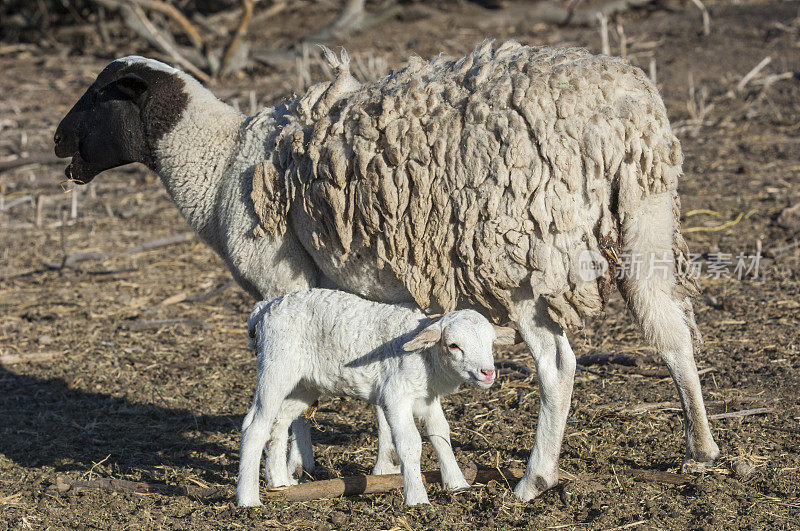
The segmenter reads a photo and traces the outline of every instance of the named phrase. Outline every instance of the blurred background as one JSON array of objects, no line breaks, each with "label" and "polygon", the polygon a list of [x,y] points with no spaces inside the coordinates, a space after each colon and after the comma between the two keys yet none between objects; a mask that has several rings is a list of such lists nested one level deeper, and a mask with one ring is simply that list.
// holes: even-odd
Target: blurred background
[{"label": "blurred background", "polygon": [[[0,510],[9,526],[264,527],[338,528],[370,525],[377,528],[553,526],[695,528],[793,526],[797,516],[800,430],[798,335],[800,304],[800,24],[797,1],[767,0],[345,0],[0,0]],[[577,355],[622,353],[636,360],[632,366],[608,365],[579,370],[561,465],[576,478],[531,504],[516,504],[507,485],[494,484],[455,496],[431,486],[433,507],[404,511],[398,493],[304,504],[272,504],[265,512],[233,510],[230,495],[236,474],[239,424],[251,397],[255,369],[244,325],[253,302],[233,283],[222,261],[189,231],[155,175],[139,164],[107,171],[82,188],[63,181],[64,162],[52,156],[54,127],[109,61],[132,53],[156,58],[193,74],[223,100],[250,114],[331,77],[317,44],[347,48],[356,78],[371,81],[400,66],[410,56],[463,55],[486,38],[552,46],[577,46],[626,58],[656,81],[686,156],[681,191],[684,233],[704,265],[718,254],[761,256],[759,275],[707,275],[704,267],[696,310],[706,342],[697,357],[707,401],[715,435],[724,452],[719,467],[705,476],[669,480],[642,473],[679,471],[683,428],[673,384],[615,296],[607,313],[571,338]],[[539,394],[527,354],[512,350],[499,356],[508,368],[489,396],[467,388],[446,404],[460,461],[523,467],[531,447]],[[374,416],[364,404],[335,400],[321,404],[314,432],[321,478],[368,473],[375,453]],[[62,496],[48,489],[59,473],[75,479],[110,477],[220,490],[217,498],[122,495],[100,491]]]}]

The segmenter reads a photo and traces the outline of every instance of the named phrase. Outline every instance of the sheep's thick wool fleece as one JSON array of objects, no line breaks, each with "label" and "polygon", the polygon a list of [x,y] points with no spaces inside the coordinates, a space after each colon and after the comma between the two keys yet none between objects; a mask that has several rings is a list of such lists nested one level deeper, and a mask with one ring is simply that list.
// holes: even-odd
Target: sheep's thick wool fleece
[{"label": "sheep's thick wool fleece", "polygon": [[[587,249],[608,256],[618,243],[618,228],[647,195],[676,190],[682,162],[680,144],[671,131],[662,99],[641,70],[620,59],[593,55],[584,50],[529,47],[510,41],[496,49],[487,41],[457,61],[438,58],[430,62],[415,58],[405,67],[372,84],[361,86],[349,75],[346,62],[334,64],[338,73],[333,83],[320,83],[287,106],[287,124],[279,135],[273,156],[255,171],[253,197],[263,230],[283,232],[289,208],[301,208],[323,228],[313,238],[329,248],[340,248],[344,260],[355,244],[375,247],[380,267],[390,267],[423,309],[436,301],[446,312],[463,303],[480,305],[497,317],[516,316],[511,291],[525,281],[548,302],[550,315],[560,324],[572,329],[603,308],[614,267],[598,280],[582,280],[577,259]],[[685,252],[685,243],[676,230],[675,255]]]}]

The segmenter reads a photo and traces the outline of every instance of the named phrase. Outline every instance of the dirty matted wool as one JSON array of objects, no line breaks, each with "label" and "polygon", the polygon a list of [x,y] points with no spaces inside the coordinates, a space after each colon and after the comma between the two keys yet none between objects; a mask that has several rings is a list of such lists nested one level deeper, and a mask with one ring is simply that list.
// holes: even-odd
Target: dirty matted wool
[{"label": "dirty matted wool", "polygon": [[[315,85],[307,94],[287,104],[286,121],[270,159],[255,169],[253,199],[264,231],[284,231],[289,209],[301,209],[321,227],[314,238],[339,251],[346,261],[355,242],[375,249],[379,267],[390,267],[423,309],[436,305],[447,312],[460,304],[480,305],[497,318],[516,317],[511,291],[525,283],[546,300],[553,319],[571,329],[602,310],[614,267],[596,279],[580,275],[580,256],[587,251],[611,257],[618,243],[618,225],[647,195],[676,190],[682,158],[679,142],[671,132],[663,102],[644,72],[619,58],[592,55],[584,50],[525,46],[509,41],[495,49],[488,40],[459,60],[412,58],[406,67],[374,83],[361,86],[349,75],[346,61],[331,60],[338,74],[334,82]],[[675,252],[685,253],[685,243],[677,232]]]}]

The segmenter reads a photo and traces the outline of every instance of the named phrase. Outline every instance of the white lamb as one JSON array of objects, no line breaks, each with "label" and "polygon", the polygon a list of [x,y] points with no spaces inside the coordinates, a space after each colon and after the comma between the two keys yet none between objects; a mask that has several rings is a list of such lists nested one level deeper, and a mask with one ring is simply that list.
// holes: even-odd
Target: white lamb
[{"label": "white lamb", "polygon": [[237,501],[240,506],[260,505],[258,486],[258,469],[262,449],[268,444],[265,474],[271,486],[289,485],[290,481],[286,452],[289,425],[321,395],[358,397],[376,405],[381,430],[388,428],[404,475],[404,499],[409,506],[428,502],[420,469],[421,439],[414,422],[415,415],[423,422],[439,461],[444,485],[453,491],[469,488],[458,466],[450,446],[449,427],[440,405],[440,397],[453,392],[465,381],[487,389],[495,380],[492,344],[513,340],[513,330],[493,325],[474,310],[461,310],[448,313],[433,323],[420,310],[407,306],[376,303],[339,291],[314,289],[289,294],[270,301],[257,303],[247,323],[258,354],[258,377],[254,402],[243,422]]}]

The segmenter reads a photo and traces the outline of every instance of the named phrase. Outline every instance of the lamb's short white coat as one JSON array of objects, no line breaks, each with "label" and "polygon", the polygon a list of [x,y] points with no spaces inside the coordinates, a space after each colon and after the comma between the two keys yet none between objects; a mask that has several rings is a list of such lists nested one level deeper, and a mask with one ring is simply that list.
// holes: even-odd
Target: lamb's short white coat
[{"label": "lamb's short white coat", "polygon": [[[289,294],[255,306],[248,323],[251,336],[258,355],[258,376],[254,402],[243,423],[236,503],[243,506],[259,505],[258,486],[258,467],[263,447],[267,444],[266,476],[269,486],[283,486],[291,483],[286,457],[289,424],[321,395],[357,397],[375,404],[383,437],[392,441],[404,475],[404,498],[409,505],[428,502],[420,471],[421,439],[413,420],[416,415],[424,423],[440,464],[444,486],[456,490],[468,488],[450,447],[449,428],[440,405],[440,397],[453,392],[466,381],[486,389],[494,380],[493,342],[513,337],[513,330],[496,327],[474,310],[453,311],[433,322],[419,310],[410,306],[375,303],[344,292],[314,289]],[[376,468],[392,465],[383,454]]]}]

